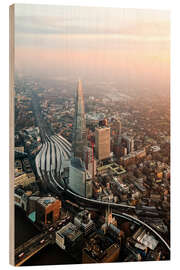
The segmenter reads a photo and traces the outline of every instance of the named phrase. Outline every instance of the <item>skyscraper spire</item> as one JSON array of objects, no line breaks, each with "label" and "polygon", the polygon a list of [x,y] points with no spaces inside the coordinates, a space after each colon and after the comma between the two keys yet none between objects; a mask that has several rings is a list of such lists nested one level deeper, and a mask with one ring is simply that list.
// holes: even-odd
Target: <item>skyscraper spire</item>
[{"label": "skyscraper spire", "polygon": [[82,83],[80,79],[78,81],[78,85],[76,93],[75,102],[75,110],[73,127],[72,144],[72,156],[75,157],[80,157],[82,160],[83,156],[83,147],[86,143],[86,126],[85,119],[84,102],[82,86]]}]

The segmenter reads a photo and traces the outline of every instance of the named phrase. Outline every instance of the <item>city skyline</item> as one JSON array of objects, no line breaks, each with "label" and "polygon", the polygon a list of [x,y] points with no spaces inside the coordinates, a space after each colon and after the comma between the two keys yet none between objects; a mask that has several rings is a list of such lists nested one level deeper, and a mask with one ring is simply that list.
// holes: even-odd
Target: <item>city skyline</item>
[{"label": "city skyline", "polygon": [[[37,227],[40,233],[42,229],[46,231],[45,237],[41,234],[37,235],[37,249],[35,245],[35,252],[38,252],[39,245],[45,244],[46,248],[55,243],[62,250],[67,248],[67,252],[72,255],[72,259],[79,263],[124,261],[159,260],[169,259],[169,234],[170,218],[169,213],[170,201],[170,163],[169,148],[170,138],[163,123],[168,126],[168,118],[164,118],[158,130],[161,136],[157,136],[155,127],[159,120],[155,113],[145,110],[143,114],[139,115],[139,109],[128,114],[126,109],[127,103],[121,101],[121,107],[118,103],[111,101],[101,101],[93,96],[87,98],[93,105],[91,110],[98,115],[106,111],[106,118],[102,120],[89,118],[87,123],[88,139],[89,147],[94,140],[96,145],[104,143],[105,155],[99,156],[98,151],[95,150],[96,157],[95,168],[92,164],[92,153],[88,153],[90,149],[82,149],[87,167],[83,165],[80,159],[71,159],[71,142],[73,142],[72,122],[78,117],[84,117],[83,93],[80,81],[75,92],[80,92],[73,101],[67,97],[60,97],[55,101],[53,96],[46,96],[48,89],[39,88],[35,91],[37,82],[25,77],[23,83],[17,79],[16,90],[19,94],[16,100],[17,111],[16,122],[21,121],[22,116],[21,112],[25,109],[26,115],[33,113],[34,118],[26,122],[24,128],[17,127],[15,139],[17,153],[15,167],[15,207],[17,216],[21,207],[26,215]],[[30,248],[24,250],[24,245],[20,245],[21,240],[16,227],[16,255],[15,259],[16,265],[31,264],[28,260],[28,255],[33,256],[31,249],[31,241],[27,242]],[[99,241],[107,241],[106,235],[110,240],[106,248],[111,250],[107,257],[104,249],[99,250],[98,245]],[[143,115],[148,124],[143,125],[140,121],[137,127],[132,120],[135,112],[138,121]],[[96,129],[102,131],[108,130],[108,136],[104,135],[96,139]],[[129,239],[126,221],[134,228]],[[29,153],[28,158],[20,157],[25,149]],[[35,160],[35,168],[31,167],[29,157]],[[132,98],[130,106],[140,106]],[[60,132],[53,130],[54,119]],[[35,258],[36,264],[44,261],[43,253],[40,261]],[[149,104],[143,103],[142,109],[148,108]],[[77,246],[76,250],[71,250],[74,242]],[[70,227],[74,235],[67,234]],[[111,206],[113,210],[106,212],[107,207]],[[99,239],[94,247],[90,244]],[[54,264],[53,258],[48,256],[49,260]],[[105,217],[105,224],[99,221]],[[57,117],[60,113],[61,117],[60,123]],[[96,213],[100,207],[102,213]],[[36,122],[37,128],[31,126]],[[80,109],[83,114],[77,115]],[[117,111],[119,116],[113,117]],[[66,137],[66,131],[71,137]],[[38,178],[34,177],[35,170]],[[121,241],[125,236],[126,242]],[[154,109],[158,106],[154,102]],[[148,119],[152,113],[152,120]],[[71,242],[65,240],[70,237]],[[84,233],[84,242],[81,238]],[[19,134],[25,139],[20,139]],[[101,257],[102,251],[105,257]],[[157,118],[154,123],[153,117]],[[65,192],[67,197],[63,198]],[[164,106],[160,109],[164,111]],[[141,251],[145,249],[145,254]],[[151,130],[148,128],[150,123]],[[93,256],[94,251],[97,255]]]}]

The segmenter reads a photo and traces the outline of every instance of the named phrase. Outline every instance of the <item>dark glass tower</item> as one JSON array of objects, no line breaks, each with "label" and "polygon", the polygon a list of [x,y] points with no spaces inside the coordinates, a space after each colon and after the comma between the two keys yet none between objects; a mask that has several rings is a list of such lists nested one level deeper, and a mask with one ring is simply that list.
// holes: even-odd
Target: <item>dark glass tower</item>
[{"label": "dark glass tower", "polygon": [[83,159],[83,146],[86,145],[86,124],[85,120],[84,101],[83,95],[82,84],[80,80],[79,79],[78,84],[75,100],[75,110],[73,127],[72,142],[72,157],[78,157],[82,159]]}]

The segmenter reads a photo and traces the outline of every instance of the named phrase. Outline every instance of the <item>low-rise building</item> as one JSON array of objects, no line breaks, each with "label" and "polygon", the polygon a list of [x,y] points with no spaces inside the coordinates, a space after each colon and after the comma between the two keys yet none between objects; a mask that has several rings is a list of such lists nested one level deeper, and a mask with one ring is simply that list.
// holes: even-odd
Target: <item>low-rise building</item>
[{"label": "low-rise building", "polygon": [[39,224],[50,224],[55,222],[59,219],[60,215],[61,201],[53,197],[40,197],[36,202],[36,219]]},{"label": "low-rise building", "polygon": [[60,230],[56,232],[56,244],[61,248],[65,250],[71,250],[74,248],[76,248],[82,244],[83,237],[83,233],[78,229],[76,225],[75,225],[70,222],[67,225],[63,226]]},{"label": "low-rise building", "polygon": [[122,166],[117,164],[118,163],[112,163],[105,165],[97,168],[97,174],[100,175],[105,175],[110,174],[119,176],[125,174],[126,172],[126,171]]},{"label": "low-rise building", "polygon": [[26,173],[19,174],[17,173],[14,180],[14,187],[16,187],[20,185],[24,187],[29,185],[30,184],[34,183],[36,181],[35,177],[33,173],[30,174]]},{"label": "low-rise building", "polygon": [[143,246],[147,248],[151,248],[149,249],[153,250],[157,247],[158,243],[158,242],[154,237],[153,235],[147,233],[145,229],[142,227],[140,227],[134,234],[132,238]]},{"label": "low-rise building", "polygon": [[161,194],[153,193],[151,193],[150,198],[151,200],[157,202],[161,201]]},{"label": "low-rise building", "polygon": [[117,261],[119,257],[120,249],[119,245],[116,243],[115,243],[104,235],[102,235],[98,233],[94,233],[87,241],[86,243],[86,247],[83,249],[82,258],[82,263],[102,263],[113,262]]},{"label": "low-rise building", "polygon": [[129,153],[129,154],[124,156],[120,158],[120,162],[125,166],[126,166],[135,162],[136,159],[138,159],[146,157],[146,150],[144,149],[140,150],[139,150]]},{"label": "low-rise building", "polygon": [[91,218],[91,216],[88,210],[85,210],[79,213],[78,214],[74,219],[74,223],[82,232],[83,230],[84,235],[86,235],[93,231],[94,231],[95,227],[95,225]]}]

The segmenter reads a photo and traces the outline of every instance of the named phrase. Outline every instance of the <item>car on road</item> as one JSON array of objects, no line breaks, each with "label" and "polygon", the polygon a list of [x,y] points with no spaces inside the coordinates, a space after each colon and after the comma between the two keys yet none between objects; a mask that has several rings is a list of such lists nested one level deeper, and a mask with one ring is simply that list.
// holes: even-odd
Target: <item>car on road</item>
[{"label": "car on road", "polygon": [[49,228],[49,232],[53,231],[54,229],[55,228],[51,227]]},{"label": "car on road", "polygon": [[66,219],[66,221],[70,221],[71,219],[71,217],[69,215]]},{"label": "car on road", "polygon": [[21,258],[24,256],[24,252],[23,252],[19,254],[18,257]]},{"label": "car on road", "polygon": [[58,226],[60,226],[64,223],[62,221],[58,223]]},{"label": "car on road", "polygon": [[45,239],[43,239],[40,241],[40,245],[41,244],[45,243]]}]

